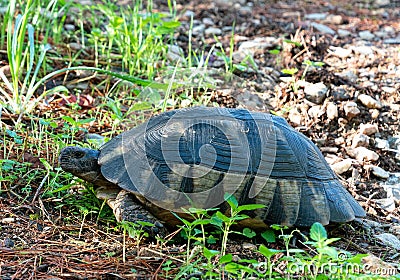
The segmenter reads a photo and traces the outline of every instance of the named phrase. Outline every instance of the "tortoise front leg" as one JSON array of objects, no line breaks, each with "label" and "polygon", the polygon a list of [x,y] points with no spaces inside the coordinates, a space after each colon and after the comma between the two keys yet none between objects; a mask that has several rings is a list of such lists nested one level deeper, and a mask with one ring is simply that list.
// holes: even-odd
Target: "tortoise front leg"
[{"label": "tortoise front leg", "polygon": [[118,222],[125,221],[132,222],[137,223],[135,222],[142,221],[154,224],[154,226],[149,227],[145,226],[144,228],[152,237],[158,234],[162,236],[166,235],[167,231],[161,222],[156,218],[147,210],[144,207],[135,197],[133,194],[119,188],[118,187],[112,188],[106,187],[108,188],[99,187],[96,191],[96,197],[105,200],[112,210]]}]

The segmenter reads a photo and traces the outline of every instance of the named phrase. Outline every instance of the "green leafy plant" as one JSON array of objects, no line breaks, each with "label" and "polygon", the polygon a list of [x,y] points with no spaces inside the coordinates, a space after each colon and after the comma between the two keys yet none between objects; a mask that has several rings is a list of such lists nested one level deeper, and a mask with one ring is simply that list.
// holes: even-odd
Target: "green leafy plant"
[{"label": "green leafy plant", "polygon": [[265,207],[264,205],[256,204],[239,205],[238,202],[234,196],[230,194],[225,194],[224,197],[225,201],[229,204],[230,208],[230,214],[231,215],[227,216],[219,211],[217,211],[211,218],[211,223],[221,229],[223,235],[222,242],[221,254],[225,255],[228,238],[228,235],[233,232],[241,234],[240,232],[234,231],[231,230],[232,225],[237,224],[235,223],[250,217],[240,212],[246,211],[250,211],[261,208]]}]

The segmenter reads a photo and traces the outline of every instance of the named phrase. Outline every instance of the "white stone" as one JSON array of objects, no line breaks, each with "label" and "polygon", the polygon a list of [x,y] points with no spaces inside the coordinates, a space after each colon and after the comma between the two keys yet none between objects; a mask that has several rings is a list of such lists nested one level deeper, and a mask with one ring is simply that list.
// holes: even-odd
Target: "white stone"
[{"label": "white stone", "polygon": [[341,174],[347,171],[351,168],[353,160],[348,158],[349,159],[345,159],[332,165],[331,164],[331,168],[337,173],[335,174]]},{"label": "white stone", "polygon": [[321,82],[315,84],[311,83],[307,83],[304,89],[304,91],[306,95],[306,99],[307,99],[312,102],[318,104],[322,104],[326,97],[326,94],[328,90],[328,87]]},{"label": "white stone", "polygon": [[316,106],[312,106],[308,111],[308,115],[312,118],[317,119],[325,113],[324,110],[323,110],[321,105],[314,105]]},{"label": "white stone", "polygon": [[210,27],[206,29],[205,30],[205,35],[220,35],[222,34],[222,30],[219,28],[214,27]]},{"label": "white stone", "polygon": [[389,142],[387,140],[378,138],[375,138],[375,147],[381,149],[389,149]]},{"label": "white stone", "polygon": [[365,124],[361,123],[359,128],[359,132],[366,135],[371,135],[377,133],[379,131],[377,125],[371,124],[369,123]]},{"label": "white stone", "polygon": [[334,35],[336,32],[334,30],[327,26],[326,25],[313,22],[311,24],[312,28],[313,27],[319,31],[319,32],[327,34]]},{"label": "white stone", "polygon": [[351,101],[350,101],[346,103],[345,102],[344,108],[345,114],[348,119],[350,119],[360,114],[360,110],[358,108],[356,103]]},{"label": "white stone", "polygon": [[369,145],[369,137],[367,135],[359,133],[354,136],[352,140],[352,146],[353,148],[360,147],[368,147]]},{"label": "white stone", "polygon": [[397,237],[392,234],[388,233],[382,233],[378,235],[375,235],[373,236],[380,240],[385,244],[392,247],[397,250],[400,250],[400,241]]},{"label": "white stone", "polygon": [[330,50],[332,51],[332,54],[336,56],[341,58],[345,58],[351,56],[352,52],[352,50],[351,49],[347,49],[340,47],[330,46],[329,49]]},{"label": "white stone", "polygon": [[242,42],[238,49],[238,51],[244,52],[247,54],[252,54],[252,55],[257,51],[263,51],[266,49],[273,47],[277,40],[276,38],[272,37],[260,37],[253,40]]},{"label": "white stone", "polygon": [[361,39],[369,41],[374,39],[375,37],[375,35],[368,30],[364,31],[362,31],[358,33],[358,34]]},{"label": "white stone", "polygon": [[361,162],[364,160],[371,161],[375,161],[379,159],[379,155],[373,151],[370,150],[364,147],[358,147],[353,150],[354,152],[354,156],[357,160]]},{"label": "white stone", "polygon": [[368,108],[373,109],[380,109],[382,106],[381,102],[368,95],[364,94],[360,94],[358,97],[358,99],[362,104]]},{"label": "white stone", "polygon": [[329,14],[325,13],[311,13],[313,14],[309,14],[305,15],[305,19],[312,20],[324,20],[327,16]]},{"label": "white stone", "polygon": [[335,103],[331,102],[328,102],[326,112],[328,119],[332,120],[338,117],[338,107]]},{"label": "white stone", "polygon": [[389,178],[390,174],[390,173],[386,171],[382,168],[377,166],[371,165],[366,165],[365,167],[366,169],[371,171],[374,175],[380,178],[384,178],[385,179]]},{"label": "white stone", "polygon": [[339,37],[343,38],[346,37],[353,35],[351,34],[353,33],[349,31],[344,29],[338,29],[338,32],[337,30]]}]

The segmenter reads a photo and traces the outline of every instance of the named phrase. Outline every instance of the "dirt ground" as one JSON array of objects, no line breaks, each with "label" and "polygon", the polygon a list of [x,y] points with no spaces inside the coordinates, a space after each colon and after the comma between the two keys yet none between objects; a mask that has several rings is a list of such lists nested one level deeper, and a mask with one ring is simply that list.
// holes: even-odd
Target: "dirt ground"
[{"label": "dirt ground", "polygon": [[[334,245],[351,252],[372,254],[395,266],[400,262],[398,243],[382,240],[379,236],[390,234],[399,240],[400,234],[400,2],[396,0],[364,1],[351,0],[301,1],[206,1],[177,1],[177,7],[182,24],[176,37],[177,45],[187,54],[189,39],[193,48],[209,51],[217,38],[223,49],[229,51],[233,23],[235,22],[233,61],[239,64],[250,52],[254,60],[243,64],[245,69],[234,73],[246,86],[242,89],[228,87],[212,93],[212,100],[223,106],[240,107],[266,112],[272,111],[285,117],[291,125],[313,140],[319,147],[330,164],[335,166],[343,183],[367,212],[367,218],[341,225],[328,225],[328,235],[342,238]],[[21,195],[16,188],[0,196],[0,276],[2,280],[9,279],[158,279],[163,264],[170,259],[177,259],[185,249],[183,244],[161,246],[156,242],[148,242],[137,250],[134,240],[126,239],[127,259],[122,261],[123,238],[120,231],[111,231],[108,224],[99,225],[90,214],[83,221],[80,215],[70,215],[68,222],[61,218],[67,210],[66,205],[57,209],[55,199],[41,199],[39,187],[38,195],[21,203]],[[209,60],[209,68],[224,68],[223,61],[215,49]],[[229,251],[238,255],[248,253],[241,242],[233,239]],[[162,1],[155,1],[155,10],[168,11],[168,6]],[[304,64],[307,60],[313,62],[323,62],[324,66],[307,68]],[[284,71],[293,68],[299,69],[292,77]],[[193,17],[193,36],[188,35],[191,17]],[[70,190],[73,195],[79,195],[81,189],[77,186]],[[315,92],[315,84],[320,91]]]}]

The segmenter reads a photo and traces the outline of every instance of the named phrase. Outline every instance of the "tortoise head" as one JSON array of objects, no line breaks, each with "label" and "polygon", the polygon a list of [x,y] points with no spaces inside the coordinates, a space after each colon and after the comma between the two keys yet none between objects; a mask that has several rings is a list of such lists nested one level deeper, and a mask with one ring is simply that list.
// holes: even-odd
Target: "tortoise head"
[{"label": "tortoise head", "polygon": [[59,156],[59,163],[61,168],[65,171],[70,173],[91,183],[101,186],[107,186],[111,184],[111,183],[107,181],[101,173],[100,165],[98,163],[98,159],[100,152],[97,150],[73,146],[69,146],[62,149]]}]

